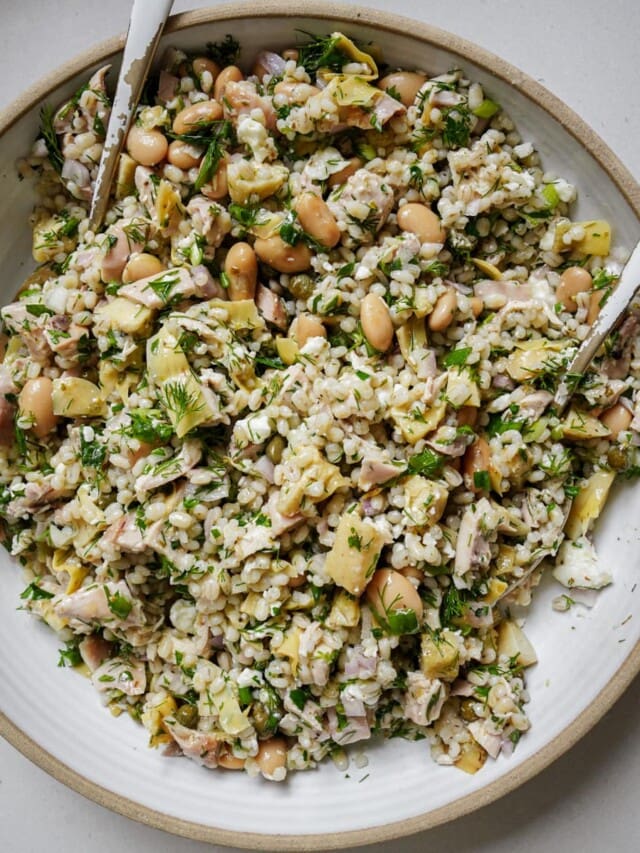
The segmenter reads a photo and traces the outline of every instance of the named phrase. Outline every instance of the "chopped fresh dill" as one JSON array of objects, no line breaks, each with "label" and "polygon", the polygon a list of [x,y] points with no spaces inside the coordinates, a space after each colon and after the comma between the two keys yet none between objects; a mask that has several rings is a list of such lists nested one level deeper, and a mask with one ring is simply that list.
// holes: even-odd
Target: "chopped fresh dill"
[{"label": "chopped fresh dill", "polygon": [[44,104],[40,112],[41,127],[40,132],[46,146],[50,163],[57,172],[61,174],[64,161],[57,136],[54,126],[54,113],[53,108],[48,104]]}]

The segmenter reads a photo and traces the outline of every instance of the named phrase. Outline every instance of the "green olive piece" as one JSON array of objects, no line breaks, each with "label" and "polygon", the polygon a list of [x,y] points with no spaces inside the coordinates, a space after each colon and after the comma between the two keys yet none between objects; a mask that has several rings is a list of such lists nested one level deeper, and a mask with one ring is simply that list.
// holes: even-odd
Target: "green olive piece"
[{"label": "green olive piece", "polygon": [[291,276],[288,287],[291,294],[297,299],[309,299],[315,288],[315,284],[311,276],[303,273]]},{"label": "green olive piece", "polygon": [[624,470],[627,466],[628,462],[627,454],[623,448],[616,446],[612,446],[607,453],[607,461],[609,465],[613,470],[620,471]]},{"label": "green olive piece", "polygon": [[262,738],[272,736],[277,729],[280,720],[283,714],[282,702],[277,692],[269,685],[265,685],[260,692],[261,701],[254,703],[251,711],[252,721],[258,735]]},{"label": "green olive piece", "polygon": [[270,723],[270,715],[265,706],[260,703],[256,703],[252,709],[252,721],[258,735],[264,735],[269,733],[272,731],[272,727]]},{"label": "green olive piece", "polygon": [[473,708],[473,706],[476,700],[467,698],[463,700],[460,706],[460,714],[463,719],[467,722],[471,722],[477,719],[477,716]]},{"label": "green olive piece", "polygon": [[285,446],[285,440],[279,435],[275,435],[268,443],[266,449],[266,455],[273,464],[278,464],[281,462],[283,453]]},{"label": "green olive piece", "polygon": [[199,715],[196,707],[189,704],[183,704],[175,713],[175,718],[178,723],[188,728],[192,729],[196,727]]}]

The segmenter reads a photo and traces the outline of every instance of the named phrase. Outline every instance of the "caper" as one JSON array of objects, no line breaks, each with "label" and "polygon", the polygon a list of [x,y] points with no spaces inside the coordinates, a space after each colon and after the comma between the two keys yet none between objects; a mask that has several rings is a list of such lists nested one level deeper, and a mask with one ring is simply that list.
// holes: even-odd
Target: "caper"
[{"label": "caper", "polygon": [[471,699],[467,698],[462,701],[460,707],[460,715],[465,721],[470,722],[477,719],[477,715],[473,708],[476,700]]},{"label": "caper", "polygon": [[628,461],[627,454],[624,449],[618,446],[612,446],[607,453],[607,461],[609,466],[613,469],[619,471],[623,470],[627,467]]},{"label": "caper", "polygon": [[252,721],[258,735],[264,735],[269,733],[273,730],[271,724],[271,716],[265,707],[265,706],[260,703],[255,703],[252,709]]},{"label": "caper", "polygon": [[175,713],[175,718],[177,722],[186,727],[192,729],[196,727],[199,715],[196,707],[189,704],[184,704],[179,707]]},{"label": "caper", "polygon": [[261,737],[270,736],[277,730],[279,722],[282,717],[283,711],[282,702],[276,690],[271,685],[265,684],[260,691],[260,701],[254,703],[252,710],[252,721],[257,733]]},{"label": "caper", "polygon": [[307,274],[302,273],[291,276],[288,287],[291,294],[297,299],[309,299],[315,288],[315,284],[312,278]]},{"label": "caper", "polygon": [[279,435],[275,435],[268,443],[266,449],[266,455],[273,464],[278,464],[281,462],[283,453],[285,446],[285,440]]}]

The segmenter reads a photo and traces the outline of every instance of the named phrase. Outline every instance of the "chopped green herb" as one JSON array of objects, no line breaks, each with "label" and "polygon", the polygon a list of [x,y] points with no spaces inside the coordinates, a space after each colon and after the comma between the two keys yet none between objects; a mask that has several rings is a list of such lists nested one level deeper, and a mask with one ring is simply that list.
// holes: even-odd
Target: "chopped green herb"
[{"label": "chopped green herb", "polygon": [[510,430],[515,430],[522,432],[526,422],[524,420],[510,419],[505,415],[504,417],[499,413],[494,413],[489,416],[489,422],[487,426],[487,434],[491,437],[502,434]]},{"label": "chopped green herb", "polygon": [[180,281],[180,277],[176,270],[169,270],[158,277],[148,282],[144,289],[151,289],[165,304],[169,301],[172,289]]},{"label": "chopped green herb", "polygon": [[208,42],[206,46],[207,55],[222,67],[234,64],[240,55],[240,43],[230,34],[226,34],[223,40],[218,42]]},{"label": "chopped green herb", "polygon": [[468,358],[472,351],[472,347],[464,347],[451,350],[445,357],[443,362],[445,367],[460,366],[466,364]]},{"label": "chopped green herb", "polygon": [[441,607],[441,615],[442,621],[445,626],[451,625],[454,620],[460,618],[464,613],[466,609],[466,605],[463,599],[461,591],[458,590],[452,582],[443,595]]},{"label": "chopped green herb", "polygon": [[483,470],[481,471],[475,471],[473,477],[475,487],[480,490],[489,491],[490,487],[490,479],[488,471]]},{"label": "chopped green herb", "polygon": [[486,119],[490,118],[502,109],[500,105],[491,99],[485,98],[472,112],[476,117]]},{"label": "chopped green herb", "polygon": [[295,688],[290,691],[289,696],[293,702],[299,710],[303,710],[307,700],[308,700],[309,696],[307,689],[301,688]]},{"label": "chopped green herb", "polygon": [[255,363],[262,366],[279,370],[285,369],[286,366],[279,357],[269,357],[261,355],[256,355],[254,359]]},{"label": "chopped green herb", "polygon": [[40,131],[46,146],[50,162],[57,173],[61,173],[64,162],[56,132],[54,128],[54,113],[53,108],[49,105],[45,103],[40,112],[41,127]]},{"label": "chopped green herb", "polygon": [[357,533],[356,529],[352,527],[351,529],[351,533],[347,540],[349,547],[360,552],[362,548],[362,537]]},{"label": "chopped green herb", "polygon": [[326,68],[339,73],[342,67],[351,60],[338,46],[340,39],[339,35],[322,37],[299,29],[305,35],[311,38],[310,42],[299,47],[298,65],[303,66],[307,74],[312,74],[322,68]]},{"label": "chopped green herb", "polygon": [[437,476],[441,471],[445,461],[445,457],[438,453],[429,449],[425,449],[424,451],[409,458],[407,470],[413,474],[424,474],[428,476]]},{"label": "chopped green herb", "polygon": [[75,667],[82,664],[83,660],[78,648],[78,639],[72,639],[74,640],[67,641],[64,649],[59,649],[59,654],[58,667]]},{"label": "chopped green herb", "polygon": [[242,225],[245,228],[249,228],[256,224],[257,218],[261,208],[257,205],[245,205],[233,202],[229,206],[228,211],[232,218]]},{"label": "chopped green herb", "polygon": [[130,414],[131,418],[131,424],[127,431],[133,437],[143,442],[151,444],[155,442],[165,442],[169,440],[173,433],[173,429],[170,424],[161,419],[160,413],[157,410],[150,409],[146,410],[132,410]]},{"label": "chopped green herb", "polygon": [[86,440],[84,434],[84,429],[80,429],[80,458],[83,466],[86,467],[100,468],[105,460],[106,454],[106,446],[102,444],[95,438],[90,441]]},{"label": "chopped green herb", "polygon": [[167,410],[172,413],[177,425],[185,418],[198,412],[203,408],[204,404],[198,392],[189,390],[184,380],[176,379],[164,383],[161,395],[161,401]]},{"label": "chopped green herb", "polygon": [[25,306],[27,312],[33,316],[38,317],[45,315],[51,316],[55,313],[46,306],[41,304],[35,303],[30,303]]},{"label": "chopped green herb", "polygon": [[32,581],[19,596],[23,600],[34,600],[32,601],[50,599],[54,597],[54,595],[46,590],[42,589],[39,585],[37,581]]},{"label": "chopped green herb", "polygon": [[107,586],[103,587],[109,609],[118,619],[125,620],[129,615],[133,606],[132,601],[127,598],[117,590],[115,593],[111,594]]},{"label": "chopped green herb", "polygon": [[226,120],[214,122],[210,125],[213,133],[202,161],[198,175],[194,184],[194,190],[197,192],[214,177],[217,171],[219,163],[223,156],[227,145],[233,137],[233,127],[230,121]]},{"label": "chopped green herb", "polygon": [[251,688],[247,686],[243,686],[238,688],[238,694],[239,702],[242,707],[246,707],[253,702],[253,697]]}]

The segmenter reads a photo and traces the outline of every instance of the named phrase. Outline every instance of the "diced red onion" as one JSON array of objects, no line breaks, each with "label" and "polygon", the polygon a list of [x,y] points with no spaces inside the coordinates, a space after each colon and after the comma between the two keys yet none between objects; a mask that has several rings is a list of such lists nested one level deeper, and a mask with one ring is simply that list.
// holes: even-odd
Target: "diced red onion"
[{"label": "diced red onion", "polygon": [[286,66],[286,61],[279,55],[270,51],[263,51],[258,54],[256,61],[256,64],[262,66],[268,74],[275,76],[279,76],[283,74]]}]

